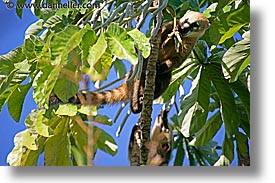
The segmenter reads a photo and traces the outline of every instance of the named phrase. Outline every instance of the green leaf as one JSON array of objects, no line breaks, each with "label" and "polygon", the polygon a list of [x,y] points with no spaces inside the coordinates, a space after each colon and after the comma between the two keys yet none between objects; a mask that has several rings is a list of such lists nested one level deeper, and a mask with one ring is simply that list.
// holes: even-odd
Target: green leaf
[{"label": "green leaf", "polygon": [[250,7],[246,4],[244,4],[244,5],[240,7],[240,8],[235,11],[234,11],[228,15],[226,19],[229,26],[233,26],[232,27],[236,25],[243,24],[249,24],[250,22]]},{"label": "green leaf", "polygon": [[108,46],[111,53],[112,54],[116,56],[120,59],[125,59],[129,61],[130,63],[134,65],[137,64],[138,60],[137,54],[136,54],[134,46],[134,40],[128,35],[126,30],[125,29],[120,27],[117,23],[111,23],[108,27],[108,28],[106,32],[106,36],[108,41]]},{"label": "green leaf", "polygon": [[195,52],[196,55],[198,60],[199,60],[200,63],[204,63],[206,61],[207,55],[208,46],[206,42],[203,40],[199,40],[194,47],[193,52]]},{"label": "green leaf", "polygon": [[70,124],[71,134],[71,135],[75,142],[75,144],[77,147],[79,151],[86,152],[86,151],[88,147],[88,134],[87,136],[88,130],[88,126],[83,121],[80,117],[77,116],[72,119],[74,119],[73,123]]},{"label": "green leaf", "polygon": [[220,112],[219,111],[217,112],[207,120],[207,123],[203,126],[201,128],[190,143],[189,144],[193,146],[200,146],[204,145],[212,139],[216,134],[220,128],[222,124],[222,121]]},{"label": "green leaf", "polygon": [[174,162],[174,166],[182,166],[184,159],[185,152],[184,150],[182,138],[180,139],[182,140],[178,140],[178,145],[176,154]]},{"label": "green leaf", "polygon": [[182,125],[181,130],[182,134],[186,137],[188,137],[201,128],[201,126],[205,124],[207,115],[208,113],[209,99],[210,89],[210,80],[205,68],[201,67],[197,76],[192,83],[192,87],[189,94],[188,95],[184,97],[183,101],[181,104],[181,110],[179,114],[179,118],[178,121],[182,121]]},{"label": "green leaf", "polygon": [[212,165],[217,161],[219,157],[217,151],[216,153],[217,142],[213,141],[211,141],[202,146],[197,147],[199,152],[200,156],[204,158],[203,159],[207,160],[210,165]]},{"label": "green leaf", "polygon": [[247,87],[245,86],[244,85],[241,81],[238,80],[232,83],[230,83],[230,86],[236,93],[240,98],[243,104],[248,115],[249,117],[250,115],[250,93]]},{"label": "green leaf", "polygon": [[77,107],[76,105],[68,104],[62,104],[61,106],[60,104],[58,108],[55,112],[55,114],[59,115],[70,116],[75,116],[77,113]]},{"label": "green leaf", "polygon": [[77,166],[85,166],[87,165],[87,161],[86,156],[84,153],[74,146],[71,147],[72,154],[74,158],[75,162],[76,160]]},{"label": "green leaf", "polygon": [[78,30],[80,29],[76,26],[67,26],[64,30],[55,34],[54,35],[51,39],[50,42],[50,48],[52,60],[55,60],[54,64],[58,64],[63,63],[62,65],[64,65],[66,62],[68,55],[75,47],[79,45],[86,30],[84,29]]},{"label": "green leaf", "polygon": [[227,81],[224,79],[221,69],[222,71],[220,64],[218,64],[212,63],[206,67],[207,70],[215,88],[216,88],[220,100],[221,108],[220,106],[221,110],[222,119],[225,125],[225,129],[227,137],[230,138],[236,131],[239,124],[239,117],[237,111],[233,94],[229,86]]},{"label": "green leaf", "polygon": [[60,68],[58,67],[52,68],[46,65],[44,65],[35,77],[33,83],[33,96],[35,101],[38,105],[39,106],[43,106],[47,109],[48,108],[48,104],[49,98],[53,90],[57,80],[60,73]]},{"label": "green leaf", "polygon": [[242,24],[238,25],[234,25],[236,26],[230,28],[221,38],[218,44],[221,44],[226,40],[233,37],[234,34],[240,30],[240,28],[241,28],[246,24]]},{"label": "green leaf", "polygon": [[117,75],[117,78],[120,78],[125,77],[126,73],[126,68],[122,61],[118,59],[116,59],[114,63],[114,67]]},{"label": "green leaf", "polygon": [[149,57],[151,48],[149,40],[149,38],[148,38],[141,32],[137,29],[134,29],[128,32],[128,34],[133,38],[135,45],[141,52],[144,58],[145,58]]},{"label": "green leaf", "polygon": [[94,31],[87,28],[87,30],[83,37],[82,36],[81,46],[82,52],[81,57],[84,64],[84,65],[88,66],[89,65],[85,63],[88,63],[88,58],[87,60],[89,53],[90,47],[96,43],[97,37]]},{"label": "green leaf", "polygon": [[105,37],[103,33],[101,33],[96,43],[89,49],[88,62],[92,68],[93,67],[94,67],[103,55],[105,52],[107,48],[107,42],[105,41]]},{"label": "green leaf", "polygon": [[8,102],[8,106],[9,112],[13,119],[18,122],[20,119],[21,114],[23,105],[26,95],[29,90],[31,86],[31,84],[27,84],[25,85],[21,85],[16,88],[10,96]]},{"label": "green leaf", "polygon": [[30,25],[25,32],[25,38],[29,38],[31,35],[38,35],[41,31],[45,29],[43,26],[43,24],[44,20],[40,19],[38,19],[38,20]]},{"label": "green leaf", "polygon": [[187,76],[199,67],[200,66],[196,63],[195,63],[193,59],[189,58],[183,63],[182,67],[174,71],[172,77],[171,81],[168,88],[166,90],[158,99],[154,100],[154,103],[163,104],[169,101],[176,93],[180,86],[181,85],[182,85]]},{"label": "green leaf", "polygon": [[45,110],[33,110],[27,117],[25,121],[25,124],[26,126],[32,134],[38,134],[45,137],[49,137],[53,135],[53,131],[51,127],[50,128],[50,123],[49,119],[44,116],[45,112]]},{"label": "green leaf", "polygon": [[17,88],[21,85],[14,85],[14,86],[7,88],[0,96],[0,111],[1,111],[3,106],[10,98],[15,90],[17,90]]},{"label": "green leaf", "polygon": [[68,79],[64,76],[65,77],[60,78],[57,80],[53,90],[57,97],[64,102],[68,102],[68,99],[72,97],[77,93],[78,89],[78,84]]},{"label": "green leaf", "polygon": [[48,138],[48,139],[45,145],[45,153],[44,160],[45,166],[68,166],[72,165],[71,156],[71,147],[70,143],[68,129],[69,131],[69,118],[67,117],[60,119],[59,123],[54,130],[54,136]]},{"label": "green leaf", "polygon": [[[22,81],[28,76],[28,72],[25,71],[27,70],[21,71],[20,68],[15,68],[15,64],[18,63],[18,64],[25,61],[25,56],[22,52],[22,48],[20,47],[18,48],[17,48],[4,55],[1,55],[0,58],[0,94],[6,90],[8,86],[10,86],[16,82],[16,84],[20,83]],[[25,62],[25,67],[29,66],[29,64]]]},{"label": "green leaf", "polygon": [[[17,6],[16,7],[16,13],[19,18],[22,18],[22,11],[24,9]],[[22,7],[26,2],[26,0],[19,0],[15,3],[18,4],[22,5],[20,6]]]},{"label": "green leaf", "polygon": [[23,156],[25,156],[27,151],[33,150],[34,151],[38,149],[37,143],[36,141],[36,137],[32,136],[30,132],[26,129],[26,130],[20,132],[15,135],[14,140],[14,146],[15,146],[12,151],[8,154],[7,158],[7,162],[12,166],[23,166],[22,161]]},{"label": "green leaf", "polygon": [[90,105],[92,106],[87,105],[85,106],[86,105],[81,105],[80,109],[78,109],[78,113],[79,112],[88,116],[96,116],[97,114],[97,107],[95,106]]},{"label": "green leaf", "polygon": [[102,124],[110,125],[114,124],[112,122],[112,118],[111,120],[108,116],[104,115],[99,115],[95,116],[93,119],[92,117],[92,121]]},{"label": "green leaf", "polygon": [[227,138],[225,135],[225,137],[222,148],[222,154],[219,159],[214,165],[215,166],[229,166],[232,161],[233,161],[234,157],[234,148],[233,139],[231,138]]},{"label": "green leaf", "polygon": [[250,163],[249,147],[248,139],[247,136],[242,133],[238,132],[236,135],[237,149],[238,158],[238,162],[239,166],[244,164],[243,163],[243,162],[247,162],[248,160]]},{"label": "green leaf", "polygon": [[100,59],[94,66],[95,67],[90,67],[90,68],[87,74],[89,75],[93,82],[97,81],[98,80],[105,80],[107,77],[109,73],[111,65],[112,65],[112,55],[109,53],[108,52],[104,52]]},{"label": "green leaf", "polygon": [[243,34],[244,39],[236,43],[231,47],[227,50],[223,57],[223,63],[222,65],[223,71],[225,78],[230,79],[229,81],[232,82],[236,81],[243,70],[247,67],[250,62],[250,31],[248,31],[244,36]]},{"label": "green leaf", "polygon": [[24,146],[29,149],[32,150],[37,150],[38,146],[37,148],[36,137],[29,132],[29,130],[25,130],[21,132],[16,135],[15,140],[16,141],[21,141],[22,139],[22,144],[23,148]]},{"label": "green leaf", "polygon": [[117,153],[118,147],[115,141],[112,137],[112,136],[108,134],[108,133],[101,129],[95,126],[94,127],[94,135],[96,144],[98,147],[98,148],[107,153],[113,156]]}]

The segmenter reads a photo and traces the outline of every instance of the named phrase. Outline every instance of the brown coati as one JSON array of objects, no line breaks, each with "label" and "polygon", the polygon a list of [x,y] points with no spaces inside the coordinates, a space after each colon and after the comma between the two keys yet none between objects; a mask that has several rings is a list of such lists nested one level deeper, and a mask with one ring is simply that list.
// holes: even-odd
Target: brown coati
[{"label": "brown coati", "polygon": [[[177,21],[175,28],[173,21],[163,26],[161,30],[161,41],[159,46],[159,50],[157,67],[155,84],[155,88],[154,99],[158,98],[168,87],[171,81],[172,71],[180,66],[186,59],[191,52],[194,46],[197,41],[205,32],[209,28],[210,24],[208,20],[202,13],[191,11],[187,11],[184,16]],[[107,104],[111,104],[124,101],[131,101],[131,109],[133,113],[139,113],[142,108],[142,104],[145,81],[146,70],[147,66],[147,59],[144,59],[142,69],[141,77],[139,79],[136,75],[134,79],[127,81],[131,76],[134,70],[135,66],[133,66],[127,75],[124,83],[120,86],[114,89],[100,92],[79,93],[74,97],[69,100],[69,102],[74,103],[83,103],[83,99],[89,99],[92,101],[85,102],[93,105]],[[175,42],[173,38],[169,39],[169,35],[174,31],[178,31],[182,42],[177,51],[176,49]]]}]

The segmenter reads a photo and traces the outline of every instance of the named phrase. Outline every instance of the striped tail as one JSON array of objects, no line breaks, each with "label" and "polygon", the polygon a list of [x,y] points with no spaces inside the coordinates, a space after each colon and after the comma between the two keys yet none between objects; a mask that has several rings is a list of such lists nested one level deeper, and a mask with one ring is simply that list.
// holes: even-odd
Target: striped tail
[{"label": "striped tail", "polygon": [[129,100],[128,89],[126,83],[123,83],[122,85],[117,88],[114,89],[101,92],[91,92],[87,94],[86,95],[86,100],[91,100],[90,102],[88,101],[88,104],[96,105],[105,104],[112,104],[124,101]]},{"label": "striped tail", "polygon": [[[85,93],[80,92],[78,93],[74,96],[69,99],[68,98],[68,103],[73,104],[93,105],[108,104],[112,104],[124,101],[129,100],[130,97],[129,97],[127,85],[128,84],[124,83],[122,85],[117,88],[113,89],[114,90],[109,90],[101,92],[91,92]],[[49,99],[49,105],[50,107],[56,105],[64,103],[54,94],[52,94]]]}]

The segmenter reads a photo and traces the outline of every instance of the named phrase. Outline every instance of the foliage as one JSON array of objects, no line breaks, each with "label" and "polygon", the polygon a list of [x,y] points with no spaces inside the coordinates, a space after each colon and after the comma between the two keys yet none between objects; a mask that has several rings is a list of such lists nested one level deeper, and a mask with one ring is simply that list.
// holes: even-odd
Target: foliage
[{"label": "foliage", "polygon": [[[7,102],[10,114],[15,121],[19,121],[27,92],[33,88],[33,97],[39,108],[31,112],[25,120],[27,129],[17,134],[14,139],[14,148],[8,156],[9,165],[18,166],[37,165],[38,158],[43,152],[46,166],[57,165],[87,165],[88,131],[89,120],[86,115],[92,116],[92,121],[108,125],[112,125],[108,117],[97,114],[97,109],[69,104],[58,105],[53,107],[47,104],[53,91],[65,104],[79,89],[78,84],[81,80],[83,75],[89,75],[93,82],[105,80],[113,66],[120,77],[125,74],[125,67],[121,61],[125,59],[135,65],[138,61],[138,56],[135,49],[139,49],[144,57],[148,57],[150,52],[149,39],[142,34],[138,29],[133,28],[130,24],[142,24],[146,17],[154,11],[142,1],[114,1],[94,1],[90,9],[79,8],[55,9],[34,8],[34,13],[39,19],[26,30],[24,44],[5,55],[0,56],[0,111]],[[178,112],[171,115],[171,126],[175,134],[174,144],[175,156],[174,165],[182,165],[186,159],[190,165],[228,165],[237,157],[240,166],[243,159],[249,159],[250,121],[250,31],[249,0],[170,0],[169,4],[174,10],[177,17],[181,17],[188,9],[202,11],[211,23],[210,28],[197,44],[193,52],[180,68],[173,72],[173,79],[168,89],[157,101],[161,103],[169,102],[186,80],[192,81],[192,88],[186,96],[181,95],[180,103],[174,102]],[[117,145],[113,137],[98,127],[94,126],[95,142],[93,155],[100,149],[114,156],[117,151]],[[223,127],[225,132],[223,144],[220,146],[213,138]],[[172,20],[172,16],[166,12],[164,22]],[[17,9],[18,17],[22,16],[22,9]],[[59,0],[52,0],[47,3],[57,3]],[[135,23],[137,15],[142,19]],[[89,2],[84,0],[80,4]]]}]

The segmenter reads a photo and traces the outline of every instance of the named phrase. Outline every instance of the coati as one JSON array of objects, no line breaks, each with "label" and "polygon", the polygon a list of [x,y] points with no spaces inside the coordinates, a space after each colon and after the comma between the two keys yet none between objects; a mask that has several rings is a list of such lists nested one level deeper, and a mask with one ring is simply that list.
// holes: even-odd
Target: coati
[{"label": "coati", "polygon": [[167,116],[169,111],[163,109],[156,119],[152,129],[150,142],[147,145],[149,152],[148,157],[146,165],[153,166],[168,166],[169,161],[171,156],[173,139],[172,136],[172,132],[169,127],[168,122]]},{"label": "coati", "polygon": [[[146,164],[146,165],[153,166],[168,166],[169,161],[171,156],[173,139],[172,136],[172,132],[169,127],[168,122],[167,116],[169,111],[167,110],[161,110],[160,114],[159,114],[154,123],[151,134],[150,142],[145,143],[145,146],[149,149],[148,158]],[[142,144],[142,133],[139,129],[137,125],[135,125],[132,130],[132,131],[128,148],[128,157],[130,161],[131,166],[139,166],[141,165],[139,151],[136,149],[139,149]]]},{"label": "coati", "polygon": [[[205,32],[209,28],[210,24],[208,20],[202,13],[192,11],[188,10],[183,17],[176,21],[176,27],[174,27],[174,23],[171,22],[164,26],[162,26],[161,33],[161,43],[160,41],[156,75],[154,99],[158,98],[168,87],[171,80],[171,72],[175,69],[179,67],[186,59],[191,52],[194,46],[197,41]],[[78,93],[75,97],[69,99],[69,102],[74,103],[78,103],[82,102],[80,98],[91,99],[88,103],[94,105],[107,104],[111,104],[123,101],[131,101],[131,109],[133,113],[137,113],[141,112],[143,96],[145,81],[146,70],[147,66],[147,59],[144,59],[143,63],[142,72],[140,79],[138,79],[136,75],[135,78],[128,82],[127,82],[133,73],[135,66],[133,66],[127,75],[124,83],[119,87],[114,89],[101,92],[90,92],[87,94]],[[169,39],[169,35],[174,31],[178,31],[182,42],[180,45],[177,51],[173,37]],[[88,97],[84,95],[91,95]]]}]

